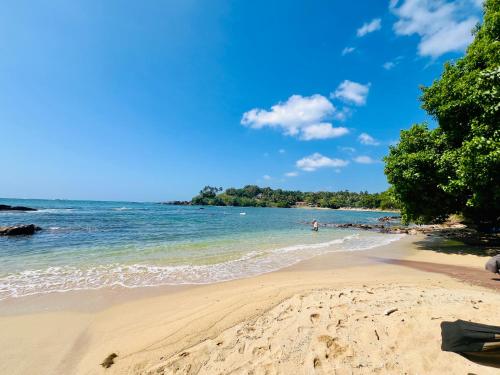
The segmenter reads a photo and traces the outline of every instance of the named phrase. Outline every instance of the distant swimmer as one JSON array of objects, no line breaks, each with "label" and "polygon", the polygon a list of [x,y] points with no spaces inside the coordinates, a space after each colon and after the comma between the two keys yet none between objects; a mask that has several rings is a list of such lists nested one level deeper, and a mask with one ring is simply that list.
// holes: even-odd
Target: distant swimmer
[{"label": "distant swimmer", "polygon": [[317,232],[319,229],[319,225],[317,220],[313,220],[312,225],[312,230]]}]

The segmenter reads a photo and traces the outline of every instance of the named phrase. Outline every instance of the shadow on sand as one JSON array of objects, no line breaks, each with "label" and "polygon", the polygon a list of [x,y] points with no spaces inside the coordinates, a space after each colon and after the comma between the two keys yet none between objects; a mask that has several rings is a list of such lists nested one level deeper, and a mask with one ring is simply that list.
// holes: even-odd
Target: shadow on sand
[{"label": "shadow on sand", "polygon": [[440,235],[430,235],[425,240],[415,242],[419,250],[428,251],[433,251],[441,253],[450,254],[488,256],[492,256],[500,254],[500,244],[495,242],[491,243],[478,244],[475,237],[473,242],[465,238],[459,238],[451,236],[449,237],[443,237]]}]

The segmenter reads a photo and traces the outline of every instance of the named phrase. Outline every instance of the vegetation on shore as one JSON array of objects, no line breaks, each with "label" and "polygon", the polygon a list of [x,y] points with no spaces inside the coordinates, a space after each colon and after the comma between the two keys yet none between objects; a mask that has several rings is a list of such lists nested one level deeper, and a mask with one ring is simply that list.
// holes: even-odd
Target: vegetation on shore
[{"label": "vegetation on shore", "polygon": [[485,0],[484,5],[484,22],[474,30],[475,37],[464,57],[452,63],[446,63],[442,75],[431,86],[422,88],[422,108],[437,121],[437,127],[431,130],[427,124],[415,124],[408,130],[403,130],[398,144],[390,148],[389,154],[385,159],[385,172],[392,186],[396,199],[401,202],[402,217],[404,222],[428,223],[441,222],[451,214],[458,213],[480,228],[489,229],[500,226],[500,0]]},{"label": "vegetation on shore", "polygon": [[196,197],[191,200],[191,204],[200,205],[231,206],[270,207],[281,207],[285,208],[299,206],[307,207],[334,208],[344,207],[378,209],[397,209],[399,206],[392,193],[389,191],[371,194],[367,192],[362,192],[358,193],[346,191],[330,192],[312,192],[290,191],[279,189],[272,189],[268,187],[262,188],[255,185],[248,185],[240,189],[234,188],[225,189],[209,186],[205,186]]}]

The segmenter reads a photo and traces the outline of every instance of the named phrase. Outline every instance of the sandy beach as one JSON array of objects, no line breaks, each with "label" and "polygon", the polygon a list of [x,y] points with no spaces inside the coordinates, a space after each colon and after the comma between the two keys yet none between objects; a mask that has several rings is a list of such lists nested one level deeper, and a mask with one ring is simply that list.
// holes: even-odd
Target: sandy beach
[{"label": "sandy beach", "polygon": [[[441,351],[440,322],[460,319],[499,325],[500,288],[493,275],[482,270],[486,258],[473,255],[452,255],[423,250],[424,236],[406,236],[401,240],[372,250],[322,255],[277,272],[228,282],[190,287],[105,290],[81,292],[55,293],[35,298],[14,299],[0,304],[0,374],[364,374],[379,373],[434,374],[495,374],[498,369],[479,366],[455,354]],[[114,364],[107,370],[100,365],[111,352],[118,354]],[[484,275],[484,280],[476,280],[476,275]],[[398,309],[390,315],[384,314],[391,309]]]}]

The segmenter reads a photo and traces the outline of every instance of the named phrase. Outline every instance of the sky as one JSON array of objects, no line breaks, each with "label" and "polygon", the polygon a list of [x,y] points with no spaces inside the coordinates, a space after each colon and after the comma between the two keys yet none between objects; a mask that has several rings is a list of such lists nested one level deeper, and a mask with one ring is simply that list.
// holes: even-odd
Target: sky
[{"label": "sky", "polygon": [[430,85],[441,73],[444,62],[461,57],[472,38],[470,31],[482,18],[481,0],[424,0],[374,1],[286,0],[136,1],[116,0],[2,1],[0,16],[0,152],[0,197],[151,201],[190,199],[204,186],[241,187],[248,184],[305,191],[342,190],[378,192],[387,188],[382,159],[399,137],[399,131],[419,122],[434,123],[419,106],[420,85]]}]

